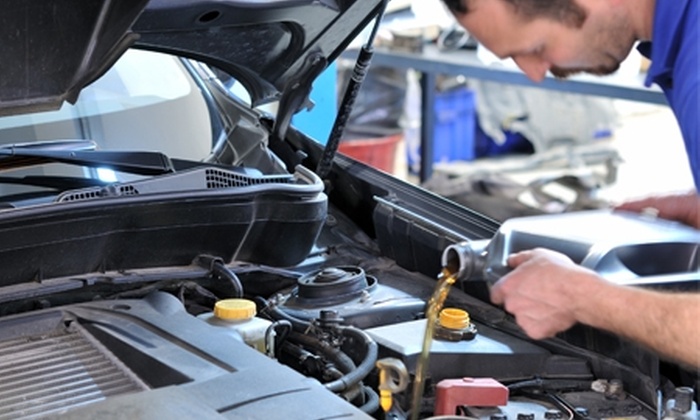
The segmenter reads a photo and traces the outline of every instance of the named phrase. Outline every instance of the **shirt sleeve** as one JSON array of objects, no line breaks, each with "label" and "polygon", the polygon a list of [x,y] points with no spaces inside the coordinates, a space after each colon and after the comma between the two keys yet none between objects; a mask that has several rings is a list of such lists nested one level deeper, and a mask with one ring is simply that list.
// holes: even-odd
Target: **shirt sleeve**
[{"label": "shirt sleeve", "polygon": [[[686,25],[687,32],[684,36],[684,41],[677,56],[673,74],[673,97],[670,104],[677,118],[684,141],[696,189],[700,191],[700,127],[699,123],[700,117],[700,69],[699,65],[700,47],[700,34],[698,30],[698,25]],[[697,6],[695,4],[693,13],[697,15]]]}]

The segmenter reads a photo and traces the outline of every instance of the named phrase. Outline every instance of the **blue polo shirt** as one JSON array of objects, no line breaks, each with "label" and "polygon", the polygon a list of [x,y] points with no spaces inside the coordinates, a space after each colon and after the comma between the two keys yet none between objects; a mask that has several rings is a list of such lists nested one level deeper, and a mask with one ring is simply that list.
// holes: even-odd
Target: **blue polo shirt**
[{"label": "blue polo shirt", "polygon": [[678,121],[685,145],[696,188],[700,192],[700,126],[698,122],[700,118],[700,69],[699,65],[700,47],[700,35],[698,28],[700,21],[698,6],[699,0],[656,0],[652,41],[640,43],[638,50],[652,61],[647,74],[645,85],[657,84],[664,92],[668,102]]}]

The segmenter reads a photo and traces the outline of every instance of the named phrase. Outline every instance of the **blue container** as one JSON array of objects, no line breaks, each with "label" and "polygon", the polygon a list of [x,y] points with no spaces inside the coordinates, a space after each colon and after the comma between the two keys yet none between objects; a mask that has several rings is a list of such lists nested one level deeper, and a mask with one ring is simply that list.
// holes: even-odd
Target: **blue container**
[{"label": "blue container", "polygon": [[497,143],[485,133],[479,124],[477,123],[475,139],[475,157],[478,158],[517,154],[532,154],[535,152],[532,143],[520,133],[507,130],[503,130],[505,137],[505,141],[500,144]]},{"label": "blue container", "polygon": [[476,126],[475,95],[473,91],[465,87],[437,94],[435,103],[434,150],[434,162],[469,161],[475,159],[475,140]]},{"label": "blue container", "polygon": [[[475,93],[465,87],[436,94],[434,112],[433,140],[434,162],[449,162],[459,160],[469,161],[477,158],[475,142],[476,124]],[[420,166],[420,149],[418,127],[406,130],[405,137],[409,170],[414,173],[418,173]]]}]

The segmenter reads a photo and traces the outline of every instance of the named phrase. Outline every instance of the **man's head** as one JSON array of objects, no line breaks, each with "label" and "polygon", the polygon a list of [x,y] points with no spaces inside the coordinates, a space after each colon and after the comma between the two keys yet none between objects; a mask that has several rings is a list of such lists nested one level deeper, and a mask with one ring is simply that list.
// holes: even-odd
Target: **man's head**
[{"label": "man's head", "polygon": [[[571,26],[580,28],[585,20],[587,14],[585,10],[573,0],[502,0],[513,8],[514,12],[523,19],[528,20],[540,17],[547,17]],[[471,0],[443,0],[450,11],[456,15],[469,13]]]},{"label": "man's head", "polygon": [[616,71],[633,46],[636,39],[626,8],[621,7],[622,1],[610,2],[595,0],[443,0],[461,25],[482,44],[501,58],[512,58],[530,79],[537,81],[543,79],[548,71],[557,77],[566,77],[575,73],[584,72],[603,75]]}]

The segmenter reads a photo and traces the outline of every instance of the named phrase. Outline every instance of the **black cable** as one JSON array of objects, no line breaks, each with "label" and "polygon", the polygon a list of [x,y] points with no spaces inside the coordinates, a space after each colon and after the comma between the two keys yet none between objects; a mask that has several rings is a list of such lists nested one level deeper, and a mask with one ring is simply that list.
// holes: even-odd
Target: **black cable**
[{"label": "black cable", "polygon": [[243,286],[240,280],[236,274],[226,266],[222,259],[213,256],[205,255],[200,255],[195,258],[194,263],[201,267],[208,269],[212,274],[221,279],[226,280],[230,283],[233,289],[233,298],[240,298],[244,296]]},{"label": "black cable", "polygon": [[589,380],[567,379],[552,379],[534,378],[534,379],[517,382],[509,384],[507,387],[511,393],[521,390],[535,388],[544,391],[560,391],[564,389],[569,390],[574,390],[578,391],[589,390],[592,382]]}]

